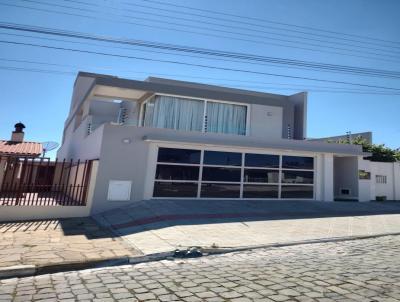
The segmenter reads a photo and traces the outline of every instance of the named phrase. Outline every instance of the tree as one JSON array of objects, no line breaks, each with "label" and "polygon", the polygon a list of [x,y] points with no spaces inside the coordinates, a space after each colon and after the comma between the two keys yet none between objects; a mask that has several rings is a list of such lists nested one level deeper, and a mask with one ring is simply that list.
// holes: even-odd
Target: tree
[{"label": "tree", "polygon": [[[347,139],[342,139],[335,142],[341,144],[353,144],[362,146],[364,152],[372,153],[372,155],[365,158],[372,161],[381,162],[391,162],[400,161],[400,149],[395,150],[385,146],[384,144],[376,145],[378,144],[371,144],[362,137],[358,136],[350,141]],[[331,140],[327,142],[332,142]]]}]

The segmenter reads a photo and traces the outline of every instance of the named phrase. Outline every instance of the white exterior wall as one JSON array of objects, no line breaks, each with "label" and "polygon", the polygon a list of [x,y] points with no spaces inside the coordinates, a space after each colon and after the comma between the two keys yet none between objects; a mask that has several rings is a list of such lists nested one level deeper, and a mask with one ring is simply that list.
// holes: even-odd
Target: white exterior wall
[{"label": "white exterior wall", "polygon": [[315,200],[325,201],[329,202],[334,201],[334,161],[333,154],[325,153],[321,153],[316,156],[315,167],[315,175],[314,179],[315,187]]},{"label": "white exterior wall", "polygon": [[252,104],[250,107],[250,121],[249,125],[250,129],[249,134],[254,137],[261,138],[281,138],[282,134],[283,109],[282,107],[266,106],[262,105]]},{"label": "white exterior wall", "polygon": [[[370,196],[371,200],[375,200],[377,196],[386,196],[387,200],[400,200],[400,163],[395,163],[373,162],[369,162],[371,173],[371,183]],[[376,178],[377,175],[386,176],[386,183],[377,183]]]},{"label": "white exterior wall", "polygon": [[[371,201],[371,183],[375,180],[371,173],[371,179],[359,179],[358,182],[358,187],[359,195],[358,200],[361,202]],[[359,156],[358,161],[358,170],[364,170],[367,172],[371,172],[371,166],[371,162],[367,160],[363,160],[363,158]]]},{"label": "white exterior wall", "polygon": [[[334,192],[335,198],[342,199],[346,199],[357,200],[359,196],[358,164],[358,158],[345,156],[346,157],[334,157],[334,170],[333,174],[334,178]],[[349,195],[341,195],[341,189],[347,189],[351,191]]]},{"label": "white exterior wall", "polygon": [[396,163],[394,163],[393,176],[394,174],[394,196],[395,200],[400,200],[400,162]]},{"label": "white exterior wall", "polygon": [[79,127],[73,131],[73,127],[71,123],[65,134],[65,139],[63,144],[57,152],[57,158],[62,160],[63,159],[69,159],[71,158],[75,160],[98,159],[100,156],[101,145],[103,137],[103,126],[98,127],[95,131],[88,135],[87,136],[88,122],[85,118]]}]

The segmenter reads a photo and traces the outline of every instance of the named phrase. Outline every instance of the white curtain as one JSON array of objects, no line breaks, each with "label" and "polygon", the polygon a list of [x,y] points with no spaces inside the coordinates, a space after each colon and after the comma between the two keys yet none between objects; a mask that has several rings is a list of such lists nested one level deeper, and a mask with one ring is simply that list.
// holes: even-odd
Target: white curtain
[{"label": "white curtain", "polygon": [[156,96],[146,104],[145,110],[144,125],[148,127],[163,128],[190,131],[202,131],[203,123],[204,105],[204,101],[198,100],[192,100],[168,96]]},{"label": "white curtain", "polygon": [[222,133],[233,134],[246,135],[246,122],[247,108],[246,106],[223,103],[211,102],[207,102],[207,132]]}]

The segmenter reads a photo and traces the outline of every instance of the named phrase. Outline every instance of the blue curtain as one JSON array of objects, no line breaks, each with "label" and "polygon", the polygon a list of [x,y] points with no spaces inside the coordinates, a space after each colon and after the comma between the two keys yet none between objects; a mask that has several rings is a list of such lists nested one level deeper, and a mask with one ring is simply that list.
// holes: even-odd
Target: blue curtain
[{"label": "blue curtain", "polygon": [[207,132],[222,133],[233,134],[246,135],[246,122],[247,108],[246,106],[230,104],[214,102],[207,102],[207,126],[206,128]]},{"label": "blue curtain", "polygon": [[144,126],[148,127],[163,128],[190,131],[202,131],[203,125],[204,101],[200,100],[193,100],[168,96],[157,96],[145,104],[145,109]]}]

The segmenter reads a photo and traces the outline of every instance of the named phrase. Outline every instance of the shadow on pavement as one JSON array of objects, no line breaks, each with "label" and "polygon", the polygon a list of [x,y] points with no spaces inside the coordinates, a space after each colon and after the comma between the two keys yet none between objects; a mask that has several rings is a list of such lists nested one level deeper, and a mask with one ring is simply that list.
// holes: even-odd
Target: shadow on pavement
[{"label": "shadow on pavement", "polygon": [[392,202],[388,201],[382,202],[327,202],[295,200],[179,200],[149,200],[136,203],[129,206],[101,213],[93,216],[99,223],[115,230],[121,235],[132,234],[148,230],[154,230],[172,226],[210,224],[233,222],[242,222],[295,219],[339,217],[380,215],[387,214],[400,214],[400,202]]}]

